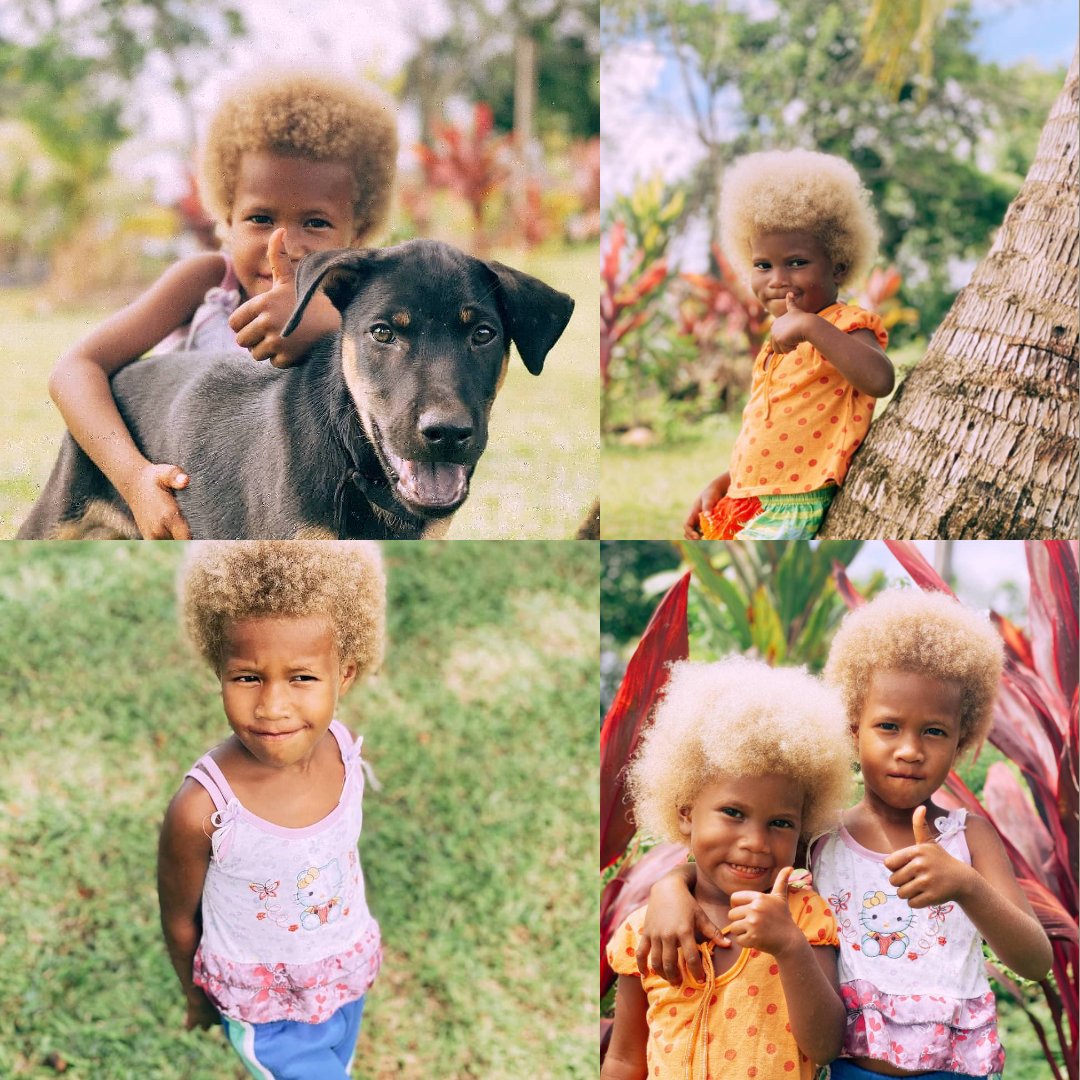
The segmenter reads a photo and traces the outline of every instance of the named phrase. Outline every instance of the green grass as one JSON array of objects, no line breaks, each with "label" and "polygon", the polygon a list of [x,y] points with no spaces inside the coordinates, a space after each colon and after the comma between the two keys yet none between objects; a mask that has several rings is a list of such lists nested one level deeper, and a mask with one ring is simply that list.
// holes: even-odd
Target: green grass
[{"label": "green grass", "polygon": [[727,469],[738,428],[738,416],[721,416],[709,424],[702,436],[643,448],[622,446],[613,441],[605,442],[600,468],[602,509],[601,534],[604,539],[674,540],[682,538],[684,521],[695,499],[708,482]]},{"label": "green grass", "polygon": [[[595,888],[598,800],[594,711],[598,671],[597,549],[584,543],[387,543],[390,590],[390,649],[383,673],[345,698],[340,717],[360,732],[383,790],[366,794],[362,849],[371,908],[382,924],[386,962],[368,1001],[354,1076],[366,1079],[590,1077],[596,1076]],[[159,935],[154,880],[155,847],[163,809],[191,762],[228,733],[213,678],[187,651],[177,627],[172,593],[178,546],[115,543],[43,544],[0,544],[0,688],[6,711],[0,730],[0,885],[7,900],[0,938],[6,973],[0,988],[0,1076],[42,1078],[63,1074],[73,1080],[220,1080],[244,1075],[219,1033],[184,1033],[182,999]]]},{"label": "green grass", "polygon": [[[499,258],[574,295],[578,307],[565,333],[550,354],[541,377],[530,376],[514,352],[506,382],[492,409],[488,449],[476,470],[470,498],[455,519],[449,536],[454,539],[555,539],[572,537],[597,493],[599,450],[599,324],[595,313],[598,248],[592,245],[568,250],[501,253]],[[109,313],[106,309],[49,313],[38,310],[36,295],[28,290],[0,291],[0,315],[9,345],[8,381],[0,407],[0,540],[13,537],[47,478],[64,430],[63,420],[49,399],[46,378],[59,355]]]}]

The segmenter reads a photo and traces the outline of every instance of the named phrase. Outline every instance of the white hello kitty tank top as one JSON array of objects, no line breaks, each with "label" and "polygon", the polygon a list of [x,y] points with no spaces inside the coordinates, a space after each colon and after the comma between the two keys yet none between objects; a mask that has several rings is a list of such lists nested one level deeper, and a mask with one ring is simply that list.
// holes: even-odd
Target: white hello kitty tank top
[{"label": "white hello kitty tank top", "polygon": [[303,828],[283,828],[254,815],[241,804],[210,754],[204,755],[186,775],[204,786],[214,803],[212,849],[202,897],[202,936],[194,961],[194,979],[222,1014],[234,1019],[258,1023],[286,1020],[321,1024],[343,1005],[362,997],[374,980],[381,962],[380,931],[367,906],[357,847],[362,825],[363,773],[360,756],[362,738],[353,741],[346,728],[335,719],[329,729],[337,743],[346,774],[338,804],[323,820]]}]

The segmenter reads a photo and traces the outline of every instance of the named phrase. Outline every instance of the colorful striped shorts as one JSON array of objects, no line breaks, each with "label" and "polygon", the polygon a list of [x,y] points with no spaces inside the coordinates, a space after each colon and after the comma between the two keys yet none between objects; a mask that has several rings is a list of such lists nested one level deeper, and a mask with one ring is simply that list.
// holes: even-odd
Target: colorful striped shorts
[{"label": "colorful striped shorts", "polygon": [[703,538],[710,540],[724,540],[736,538],[779,540],[808,539],[815,537],[831,502],[838,489],[835,484],[805,493],[755,496],[744,498],[725,497],[700,515],[700,525]]}]

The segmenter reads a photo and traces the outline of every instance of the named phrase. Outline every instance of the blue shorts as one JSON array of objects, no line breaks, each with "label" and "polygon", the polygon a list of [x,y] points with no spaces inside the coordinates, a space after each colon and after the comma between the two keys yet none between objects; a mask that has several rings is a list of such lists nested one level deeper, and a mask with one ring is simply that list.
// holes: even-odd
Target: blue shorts
[{"label": "blue shorts", "polygon": [[257,1024],[221,1017],[225,1035],[251,1075],[259,1080],[348,1080],[351,1063],[360,1028],[364,1002],[363,998],[343,1006],[323,1023],[313,1024],[291,1021],[282,1021]]},{"label": "blue shorts", "polygon": [[[848,1059],[840,1058],[830,1064],[830,1080],[883,1080],[882,1074],[863,1069]],[[914,1075],[909,1080],[987,1080],[987,1078],[970,1074],[963,1074],[954,1072],[934,1071]]]}]

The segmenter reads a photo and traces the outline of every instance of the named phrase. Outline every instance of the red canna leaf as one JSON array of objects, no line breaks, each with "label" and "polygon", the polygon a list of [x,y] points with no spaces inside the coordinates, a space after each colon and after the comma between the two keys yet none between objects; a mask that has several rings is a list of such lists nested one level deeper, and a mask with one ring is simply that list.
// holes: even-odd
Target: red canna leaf
[{"label": "red canna leaf", "polygon": [[1074,945],[1078,944],[1078,931],[1075,918],[1066,910],[1057,897],[1036,880],[1018,876],[1017,881],[1024,892],[1047,935],[1050,939],[1066,941]]},{"label": "red canna leaf", "polygon": [[839,594],[847,605],[852,610],[866,602],[863,596],[855,589],[847,575],[845,565],[834,559],[832,566],[833,577]]},{"label": "red canna leaf", "polygon": [[1021,852],[1033,870],[1039,871],[1039,882],[1047,884],[1054,869],[1055,851],[1050,835],[1036,812],[1032,803],[1012,772],[1002,763],[996,762],[988,770],[982,793],[982,801],[998,829],[1006,833]]},{"label": "red canna leaf", "polygon": [[689,646],[686,614],[687,596],[690,575],[688,571],[667,593],[654,613],[631,659],[619,689],[602,725],[600,743],[601,816],[601,870],[611,866],[623,852],[634,831],[630,809],[624,803],[624,770],[636,748],[642,727],[668,680],[670,662],[687,658]]},{"label": "red canna leaf", "polygon": [[1080,678],[1080,655],[1078,651],[1077,597],[1078,581],[1076,552],[1070,541],[1045,541],[1025,545],[1030,579],[1030,594],[1028,616],[1036,669],[1046,682],[1055,702],[1055,712],[1064,720]]},{"label": "red canna leaf", "polygon": [[955,595],[944,580],[937,573],[912,541],[885,540],[886,545],[919,587],[927,590],[943,592],[949,595]]}]

